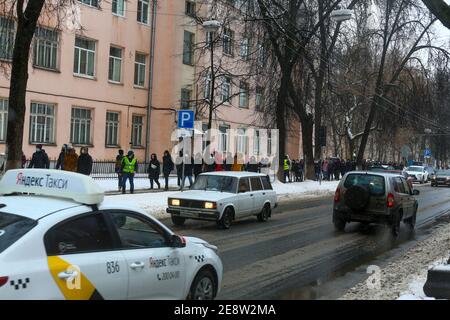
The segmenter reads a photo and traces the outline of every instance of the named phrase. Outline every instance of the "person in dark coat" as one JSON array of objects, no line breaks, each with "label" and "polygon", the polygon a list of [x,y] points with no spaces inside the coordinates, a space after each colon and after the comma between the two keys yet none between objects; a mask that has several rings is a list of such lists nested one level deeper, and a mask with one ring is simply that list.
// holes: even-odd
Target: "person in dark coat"
[{"label": "person in dark coat", "polygon": [[90,175],[92,171],[93,164],[93,160],[91,156],[89,155],[87,147],[82,147],[80,150],[80,156],[78,157],[77,164],[77,172],[86,175]]},{"label": "person in dark coat", "polygon": [[118,152],[118,155],[116,156],[115,167],[115,171],[118,175],[118,190],[121,191],[122,187],[123,174],[122,171],[122,161],[124,157],[124,150],[120,149]]},{"label": "person in dark coat", "polygon": [[257,173],[259,168],[258,169],[258,164],[255,157],[253,156],[252,156],[247,164],[247,171],[249,172],[253,172]]},{"label": "person in dark coat", "polygon": [[189,182],[189,187],[192,186],[193,182],[192,178],[194,165],[194,160],[193,158],[188,156],[186,154],[183,160],[182,167],[184,164],[184,177],[183,177],[181,182],[180,189],[181,191],[184,187],[186,178],[188,178]]},{"label": "person in dark coat", "polygon": [[201,153],[197,153],[195,157],[194,168],[193,166],[194,174],[195,179],[197,179],[197,177],[201,172],[202,174],[204,163]]},{"label": "person in dark coat", "polygon": [[126,183],[128,179],[130,182],[130,193],[133,194],[134,192],[134,178],[135,174],[138,170],[138,163],[133,151],[129,150],[126,157],[123,158],[122,163],[122,169],[121,169],[123,174],[122,187],[122,193],[125,194],[126,192]]},{"label": "person in dark coat", "polygon": [[27,159],[26,158],[25,154],[22,152],[22,160],[21,158],[22,162],[21,167],[24,168],[25,168]]},{"label": "person in dark coat", "polygon": [[335,179],[336,181],[340,180],[340,170],[341,164],[340,159],[336,159],[335,161],[334,159],[334,173]]},{"label": "person in dark coat", "polygon": [[168,190],[168,186],[169,176],[172,171],[174,168],[174,164],[171,156],[168,150],[165,150],[163,156],[163,173],[165,181],[165,186],[164,190],[166,191]]},{"label": "person in dark coat", "polygon": [[161,173],[160,163],[157,158],[157,155],[153,153],[151,156],[150,162],[148,168],[148,173],[150,181],[150,189],[153,189],[154,181],[158,187],[159,190],[161,186],[159,182],[160,171]]},{"label": "person in dark coat", "polygon": [[33,153],[32,158],[29,164],[28,168],[41,168],[48,169],[50,165],[49,159],[48,156],[42,148],[42,144],[38,144],[36,147],[36,151],[37,152]]},{"label": "person in dark coat", "polygon": [[64,157],[67,151],[67,144],[64,144],[59,155],[55,168],[57,170],[59,169],[64,170],[63,165],[64,161]]}]

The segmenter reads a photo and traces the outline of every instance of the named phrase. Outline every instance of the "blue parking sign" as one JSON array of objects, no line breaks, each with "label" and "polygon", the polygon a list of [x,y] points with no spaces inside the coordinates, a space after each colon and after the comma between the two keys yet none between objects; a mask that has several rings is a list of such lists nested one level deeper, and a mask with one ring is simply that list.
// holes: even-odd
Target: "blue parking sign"
[{"label": "blue parking sign", "polygon": [[191,129],[195,128],[194,127],[194,111],[190,110],[179,110],[178,113],[178,128]]},{"label": "blue parking sign", "polygon": [[425,149],[424,153],[424,157],[431,157],[431,150],[429,149]]}]

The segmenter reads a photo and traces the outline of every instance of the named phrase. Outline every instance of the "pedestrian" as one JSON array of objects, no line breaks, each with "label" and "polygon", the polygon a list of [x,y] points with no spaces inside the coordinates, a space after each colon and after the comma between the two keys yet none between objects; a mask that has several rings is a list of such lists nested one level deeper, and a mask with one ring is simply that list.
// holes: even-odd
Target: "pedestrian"
[{"label": "pedestrian", "polygon": [[130,193],[133,194],[134,192],[134,178],[135,174],[137,171],[138,167],[138,163],[133,151],[132,150],[128,151],[127,156],[124,157],[122,161],[122,170],[121,170],[123,174],[122,185],[122,193],[125,194],[126,192],[126,183],[128,179],[130,182]]},{"label": "pedestrian", "polygon": [[346,171],[346,164],[344,159],[342,158],[340,161],[340,169],[341,177],[343,177],[345,175]]},{"label": "pedestrian", "polygon": [[165,186],[164,190],[167,191],[168,189],[169,180],[169,176],[172,171],[174,168],[174,164],[171,156],[168,150],[165,150],[163,156],[163,173],[165,181]]},{"label": "pedestrian", "polygon": [[334,164],[332,159],[330,159],[329,158],[328,163],[327,171],[328,179],[326,180],[331,181],[333,180],[334,167]]},{"label": "pedestrian", "polygon": [[301,159],[299,163],[300,180],[301,182],[304,181],[304,159]]},{"label": "pedestrian", "polygon": [[57,162],[55,168],[57,170],[59,169],[64,170],[63,166],[64,158],[65,155],[67,151],[67,144],[64,144],[58,157]]},{"label": "pedestrian", "polygon": [[80,150],[80,156],[78,157],[77,164],[77,172],[88,176],[91,174],[93,165],[93,160],[91,156],[88,152],[88,148],[83,146]]},{"label": "pedestrian", "polygon": [[64,156],[63,167],[65,171],[77,172],[78,156],[76,153],[75,149],[70,145],[68,145],[68,150],[66,154]]},{"label": "pedestrian", "polygon": [[238,160],[238,156],[236,153],[233,160],[233,163],[231,167],[231,171],[243,171],[243,168],[242,163],[238,163],[241,161]]},{"label": "pedestrian", "polygon": [[188,178],[189,182],[189,187],[191,187],[193,183],[192,174],[193,176],[193,165],[194,159],[187,154],[186,154],[183,160],[184,170],[184,176],[181,183],[180,190],[183,190],[185,183],[186,178]]},{"label": "pedestrian", "polygon": [[225,171],[232,171],[233,158],[231,152],[227,152],[226,155],[225,160],[224,158],[224,163],[223,167]]},{"label": "pedestrian", "polygon": [[322,165],[322,174],[323,180],[328,180],[328,158],[326,158]]},{"label": "pedestrian", "polygon": [[214,171],[223,171],[223,159],[221,154],[219,153],[215,153],[215,164]]},{"label": "pedestrian", "polygon": [[22,157],[21,162],[22,160],[21,167],[21,168],[25,168],[27,160],[25,155],[23,151],[22,152]]},{"label": "pedestrian", "polygon": [[48,156],[42,148],[42,144],[38,144],[37,146],[36,144],[36,151],[33,153],[32,158],[29,164],[28,168],[35,168],[48,169],[49,167],[49,160]]},{"label": "pedestrian", "polygon": [[181,184],[181,182],[183,175],[183,152],[181,151],[180,150],[178,158],[176,162],[177,162],[176,168],[177,174],[177,184],[180,188]]},{"label": "pedestrian", "polygon": [[298,182],[298,165],[297,160],[293,159],[295,160],[292,160],[291,171],[292,169],[293,180],[294,182]]},{"label": "pedestrian", "polygon": [[123,178],[122,167],[122,161],[124,157],[124,150],[120,149],[118,152],[118,155],[116,156],[115,167],[115,172],[117,173],[118,177],[118,191],[120,192],[122,189],[122,182]]},{"label": "pedestrian", "polygon": [[255,157],[253,156],[252,156],[249,161],[247,165],[247,171],[249,172],[253,172],[257,173],[258,171],[258,164]]},{"label": "pedestrian", "polygon": [[333,169],[334,167],[334,173],[335,179],[336,181],[340,180],[340,168],[341,166],[340,159],[338,158],[334,160],[334,164]]},{"label": "pedestrian", "polygon": [[160,189],[159,176],[161,171],[160,164],[155,153],[154,152],[151,156],[150,162],[148,168],[148,173],[150,181],[150,189],[153,189],[154,181],[158,187],[158,189]]},{"label": "pedestrian", "polygon": [[199,152],[195,155],[194,168],[194,176],[196,181],[198,175],[202,173],[203,169],[204,162],[202,156],[200,152]]},{"label": "pedestrian", "polygon": [[284,183],[287,183],[287,179],[291,182],[290,176],[289,174],[290,164],[289,156],[286,154],[283,160],[283,165],[284,179]]}]

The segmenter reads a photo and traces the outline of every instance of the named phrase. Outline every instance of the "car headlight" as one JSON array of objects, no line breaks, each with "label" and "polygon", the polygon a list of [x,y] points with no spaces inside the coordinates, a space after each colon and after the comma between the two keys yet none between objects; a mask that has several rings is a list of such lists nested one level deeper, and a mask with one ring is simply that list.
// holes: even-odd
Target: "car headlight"
[{"label": "car headlight", "polygon": [[212,245],[208,243],[202,243],[204,247],[205,247],[212,250],[217,254],[218,254],[218,250],[217,246]]},{"label": "car headlight", "polygon": [[216,203],[214,202],[205,202],[204,204],[204,208],[207,209],[215,209],[216,207]]},{"label": "car headlight", "polygon": [[175,206],[180,206],[180,200],[178,199],[171,199],[170,201],[170,205]]}]

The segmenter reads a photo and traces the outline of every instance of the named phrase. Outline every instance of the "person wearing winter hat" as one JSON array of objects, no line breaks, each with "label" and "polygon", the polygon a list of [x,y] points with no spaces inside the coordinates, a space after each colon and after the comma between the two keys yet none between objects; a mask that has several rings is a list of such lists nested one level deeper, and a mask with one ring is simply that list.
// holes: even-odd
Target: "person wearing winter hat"
[{"label": "person wearing winter hat", "polygon": [[126,192],[126,183],[128,179],[130,182],[130,193],[133,194],[134,192],[134,176],[137,171],[138,167],[138,163],[136,157],[135,159],[134,153],[131,149],[129,152],[128,150],[127,156],[123,158],[122,163],[122,171],[123,175],[122,182],[122,193],[125,194]]},{"label": "person wearing winter hat", "polygon": [[37,146],[36,144],[36,152],[33,153],[32,158],[29,164],[28,168],[43,168],[48,169],[50,165],[48,156],[42,148],[42,144],[38,144]]}]

